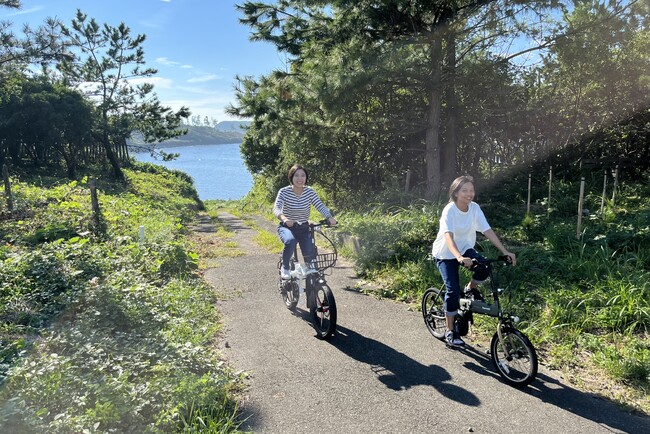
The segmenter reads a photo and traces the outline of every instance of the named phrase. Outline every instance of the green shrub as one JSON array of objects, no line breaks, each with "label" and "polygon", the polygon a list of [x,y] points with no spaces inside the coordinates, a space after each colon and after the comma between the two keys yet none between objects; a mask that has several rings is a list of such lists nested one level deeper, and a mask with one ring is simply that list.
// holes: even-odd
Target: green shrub
[{"label": "green shrub", "polygon": [[[236,432],[236,404],[231,393],[241,381],[220,360],[212,343],[220,327],[214,291],[196,273],[198,256],[185,247],[186,225],[199,207],[190,178],[147,165],[145,171],[126,169],[127,185],[98,180],[99,203],[107,230],[100,236],[94,236],[86,181],[59,183],[55,181],[15,184],[17,209],[10,218],[0,221],[0,235],[4,244],[0,252],[0,378],[0,424],[20,432],[140,432],[201,431],[206,423],[216,432]],[[139,226],[145,227],[145,238],[140,240]]]}]

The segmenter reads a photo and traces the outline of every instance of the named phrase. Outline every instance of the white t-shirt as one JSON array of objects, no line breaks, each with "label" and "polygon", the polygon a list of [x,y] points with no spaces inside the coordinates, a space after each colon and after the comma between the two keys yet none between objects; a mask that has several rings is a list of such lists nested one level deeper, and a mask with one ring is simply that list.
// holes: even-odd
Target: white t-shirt
[{"label": "white t-shirt", "polygon": [[470,202],[468,211],[464,212],[459,209],[453,201],[446,205],[441,214],[439,231],[432,247],[432,256],[438,259],[454,259],[455,257],[451,252],[448,247],[445,240],[445,233],[450,232],[453,234],[454,241],[461,254],[470,248],[474,248],[476,241],[476,232],[485,233],[490,227],[479,205],[474,202]]}]

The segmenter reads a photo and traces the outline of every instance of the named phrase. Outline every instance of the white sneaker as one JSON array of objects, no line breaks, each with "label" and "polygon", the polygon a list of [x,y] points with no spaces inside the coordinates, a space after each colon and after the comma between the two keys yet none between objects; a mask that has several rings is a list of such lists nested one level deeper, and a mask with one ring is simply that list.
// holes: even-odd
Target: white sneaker
[{"label": "white sneaker", "polygon": [[308,275],[313,274],[318,272],[317,267],[316,269],[315,263],[311,262],[305,264],[305,275]]},{"label": "white sneaker", "polygon": [[461,347],[465,345],[465,343],[460,337],[457,333],[456,333],[449,330],[445,332],[445,343],[446,343],[448,347],[456,348]]},{"label": "white sneaker", "polygon": [[281,279],[286,280],[290,280],[291,278],[291,271],[288,269],[282,267],[280,271],[280,273]]}]

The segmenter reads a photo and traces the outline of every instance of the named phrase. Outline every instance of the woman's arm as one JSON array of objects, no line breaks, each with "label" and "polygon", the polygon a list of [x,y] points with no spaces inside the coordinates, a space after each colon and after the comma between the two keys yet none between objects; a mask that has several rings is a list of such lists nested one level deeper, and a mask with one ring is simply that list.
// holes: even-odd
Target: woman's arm
[{"label": "woman's arm", "polygon": [[331,212],[324,204],[321,200],[316,192],[312,188],[313,195],[311,201],[312,205],[318,210],[325,219],[327,219],[330,225],[335,226],[337,223],[336,219],[333,216]]},{"label": "woman's arm", "polygon": [[294,222],[283,214],[282,211],[284,203],[284,197],[281,189],[277,195],[273,211],[277,218],[282,222],[288,227],[292,227]]},{"label": "woman's arm", "polygon": [[516,265],[516,255],[513,253],[508,251],[504,246],[496,234],[492,229],[489,229],[483,233],[502,254],[509,257],[511,259],[512,265]]},{"label": "woman's arm", "polygon": [[446,232],[444,235],[445,241],[447,246],[450,251],[454,256],[458,262],[464,266],[468,267],[472,265],[472,261],[471,258],[467,258],[462,256],[462,254],[459,250],[454,240],[452,232]]}]

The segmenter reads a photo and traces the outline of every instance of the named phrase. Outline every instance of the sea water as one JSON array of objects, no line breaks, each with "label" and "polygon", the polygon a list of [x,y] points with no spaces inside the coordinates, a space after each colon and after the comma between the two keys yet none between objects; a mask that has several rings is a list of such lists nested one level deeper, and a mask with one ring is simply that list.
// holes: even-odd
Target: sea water
[{"label": "sea water", "polygon": [[240,151],[240,143],[233,144],[205,145],[174,147],[166,147],[162,149],[167,153],[177,153],[181,155],[176,159],[165,163],[160,158],[155,159],[148,153],[133,153],[134,158],[138,161],[155,163],[171,169],[176,169],[184,172],[192,177],[200,199],[205,200],[223,199],[221,200],[241,199],[248,193],[252,186],[252,177],[245,167]]}]

